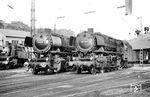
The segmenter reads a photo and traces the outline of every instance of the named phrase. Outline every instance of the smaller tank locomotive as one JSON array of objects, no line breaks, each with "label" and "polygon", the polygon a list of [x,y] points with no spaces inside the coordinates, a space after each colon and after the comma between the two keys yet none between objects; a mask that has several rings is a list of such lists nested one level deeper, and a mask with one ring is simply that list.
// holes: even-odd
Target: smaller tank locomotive
[{"label": "smaller tank locomotive", "polygon": [[75,49],[73,42],[74,37],[71,36],[70,38],[55,33],[47,32],[43,30],[35,35],[36,36],[30,37],[26,37],[25,42],[26,46],[34,47],[33,48],[34,52],[33,53],[35,54],[35,58],[30,59],[29,61],[30,66],[33,70],[33,74],[36,74],[41,71],[45,71],[46,73],[53,72],[60,72],[66,70],[67,66],[66,64],[67,60],[68,57],[72,55],[71,51]]},{"label": "smaller tank locomotive", "polygon": [[87,31],[85,31],[80,33],[79,33],[76,38],[76,50],[77,54],[72,58],[73,60],[68,63],[70,64],[68,65],[73,66],[77,73],[81,73],[83,71],[88,71],[93,74],[98,73],[96,72],[101,72],[113,70],[120,68],[128,67],[127,66],[127,56],[124,56],[124,53],[128,51],[127,50],[125,47],[129,46],[125,44],[124,41],[116,39],[113,38],[103,34],[99,33],[95,33]]},{"label": "smaller tank locomotive", "polygon": [[7,45],[3,46],[3,47],[0,51],[0,68],[7,69],[17,67],[22,67],[24,63],[28,58],[28,56],[26,52],[24,47],[20,45],[8,43]]}]

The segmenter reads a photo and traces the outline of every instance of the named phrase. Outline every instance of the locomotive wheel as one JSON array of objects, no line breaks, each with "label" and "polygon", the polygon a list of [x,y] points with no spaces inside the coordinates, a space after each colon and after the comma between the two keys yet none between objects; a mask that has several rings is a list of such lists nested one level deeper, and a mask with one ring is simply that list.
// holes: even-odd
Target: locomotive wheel
[{"label": "locomotive wheel", "polygon": [[78,74],[81,74],[82,71],[80,67],[79,66],[76,70],[77,75]]},{"label": "locomotive wheel", "polygon": [[[62,72],[66,72],[69,65],[67,62],[63,61],[61,61],[62,66],[61,70]],[[63,66],[63,64],[64,64],[64,65]]]},{"label": "locomotive wheel", "polygon": [[92,66],[90,70],[91,75],[92,74],[96,74],[97,73],[96,70],[95,66]]},{"label": "locomotive wheel", "polygon": [[38,75],[38,71],[37,70],[33,70],[32,73],[36,75],[37,73]]},{"label": "locomotive wheel", "polygon": [[18,67],[22,67],[22,60],[18,59],[17,64]]},{"label": "locomotive wheel", "polygon": [[36,66],[35,66],[32,71],[32,74],[36,74],[34,75],[38,74],[38,70],[36,68]]},{"label": "locomotive wheel", "polygon": [[13,67],[17,67],[18,65],[18,59],[12,59],[13,65]]},{"label": "locomotive wheel", "polygon": [[10,64],[7,64],[5,67],[6,71],[7,70],[11,68]]},{"label": "locomotive wheel", "polygon": [[46,75],[47,74],[49,74],[51,70],[48,68],[45,70]]},{"label": "locomotive wheel", "polygon": [[63,67],[63,72],[64,72],[68,71],[69,63],[68,62],[64,62],[62,63],[66,65]]},{"label": "locomotive wheel", "polygon": [[103,69],[102,68],[100,72],[103,73],[106,71]]},{"label": "locomotive wheel", "polygon": [[56,63],[54,64],[55,70],[56,74],[57,73],[61,72],[62,68],[62,62],[58,62],[60,63]]},{"label": "locomotive wheel", "polygon": [[71,71],[76,71],[77,69],[78,68],[74,65],[73,64]]}]

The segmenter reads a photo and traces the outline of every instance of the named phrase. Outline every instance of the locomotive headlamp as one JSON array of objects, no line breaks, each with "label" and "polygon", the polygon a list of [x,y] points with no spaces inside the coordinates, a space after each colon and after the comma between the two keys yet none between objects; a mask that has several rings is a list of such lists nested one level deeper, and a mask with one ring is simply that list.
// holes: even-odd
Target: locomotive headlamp
[{"label": "locomotive headlamp", "polygon": [[44,55],[40,55],[41,58],[45,56]]},{"label": "locomotive headlamp", "polygon": [[93,56],[92,57],[91,55],[90,60],[93,60]]},{"label": "locomotive headlamp", "polygon": [[29,63],[27,62],[25,62],[24,65],[26,67],[28,67]]},{"label": "locomotive headlamp", "polygon": [[76,60],[76,58],[74,57],[71,59]]},{"label": "locomotive headlamp", "polygon": [[46,61],[49,61],[49,59],[50,58],[46,57]]},{"label": "locomotive headlamp", "polygon": [[2,63],[7,64],[8,64],[8,61],[5,61]]},{"label": "locomotive headlamp", "polygon": [[31,60],[29,57],[28,61],[30,62]]},{"label": "locomotive headlamp", "polygon": [[3,54],[4,54],[7,52],[5,51],[0,52]]},{"label": "locomotive headlamp", "polygon": [[46,40],[45,43],[48,44],[49,42],[49,40]]},{"label": "locomotive headlamp", "polygon": [[5,59],[8,61],[9,59],[10,58]]}]

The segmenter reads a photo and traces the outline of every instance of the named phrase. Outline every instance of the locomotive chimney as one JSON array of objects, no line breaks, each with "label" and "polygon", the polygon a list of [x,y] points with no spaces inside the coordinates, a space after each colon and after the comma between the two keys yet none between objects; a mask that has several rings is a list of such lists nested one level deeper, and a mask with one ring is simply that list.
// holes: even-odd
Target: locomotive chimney
[{"label": "locomotive chimney", "polygon": [[93,33],[94,33],[94,28],[88,28],[88,32]]}]

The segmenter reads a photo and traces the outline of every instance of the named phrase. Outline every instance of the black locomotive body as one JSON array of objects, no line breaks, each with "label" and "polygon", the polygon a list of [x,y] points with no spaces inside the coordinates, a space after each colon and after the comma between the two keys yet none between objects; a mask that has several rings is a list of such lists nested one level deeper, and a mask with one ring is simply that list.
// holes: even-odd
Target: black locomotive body
[{"label": "black locomotive body", "polygon": [[28,57],[26,50],[25,52],[25,47],[23,47],[23,46],[10,43],[9,43],[3,47],[0,51],[0,68],[6,69],[18,67],[22,67],[25,61],[27,61]]},{"label": "black locomotive body", "polygon": [[75,49],[73,39],[74,41],[74,37],[69,38],[64,36],[53,33],[45,32],[46,31],[41,31],[41,32],[36,34],[36,35],[31,38],[32,37],[26,37],[25,43],[28,47],[29,46],[33,47],[34,53],[35,54],[35,58],[32,58],[29,63],[31,68],[33,68],[33,74],[36,74],[41,71],[45,71],[46,73],[51,72],[60,72],[66,70],[67,66],[67,57],[68,59],[71,55],[72,54],[71,51]]},{"label": "black locomotive body", "polygon": [[76,48],[77,54],[74,58],[73,56],[73,60],[69,62],[69,65],[74,67],[77,73],[81,73],[83,71],[88,71],[91,73],[101,72],[118,69],[118,68],[122,68],[127,67],[127,56],[124,55],[126,51],[127,52],[126,46],[127,48],[128,46],[125,42],[121,40],[115,39],[106,35],[99,33],[94,33],[86,31],[83,32],[78,34],[76,38]]}]

